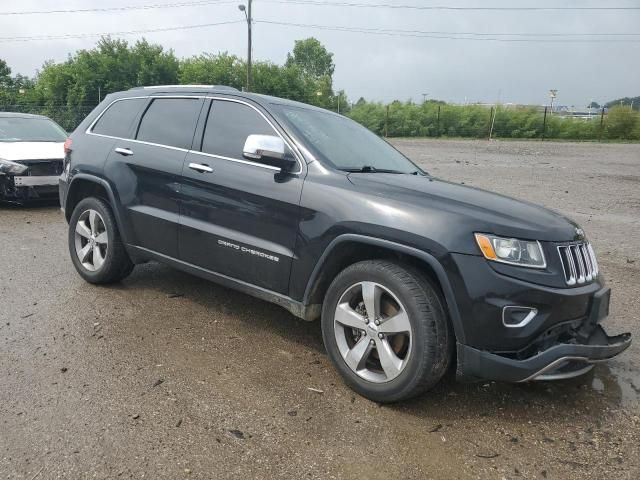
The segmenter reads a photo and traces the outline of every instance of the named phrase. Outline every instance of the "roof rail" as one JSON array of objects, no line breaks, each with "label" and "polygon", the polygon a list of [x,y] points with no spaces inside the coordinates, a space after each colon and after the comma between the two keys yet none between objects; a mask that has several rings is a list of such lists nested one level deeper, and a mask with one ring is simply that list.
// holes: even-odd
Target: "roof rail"
[{"label": "roof rail", "polygon": [[239,90],[234,87],[222,85],[208,85],[192,84],[187,85],[168,85],[146,86],[134,87],[129,90],[144,89],[152,89],[175,88],[203,88],[223,90],[237,91]]}]

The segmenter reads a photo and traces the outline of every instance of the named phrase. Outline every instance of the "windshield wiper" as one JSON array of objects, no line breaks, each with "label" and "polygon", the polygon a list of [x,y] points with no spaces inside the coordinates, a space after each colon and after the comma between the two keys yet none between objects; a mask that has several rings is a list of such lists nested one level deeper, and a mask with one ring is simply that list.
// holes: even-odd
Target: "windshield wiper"
[{"label": "windshield wiper", "polygon": [[402,174],[407,173],[401,171],[389,169],[380,169],[373,166],[366,165],[361,167],[355,168],[341,168],[341,170],[351,173],[385,173],[398,174]]}]

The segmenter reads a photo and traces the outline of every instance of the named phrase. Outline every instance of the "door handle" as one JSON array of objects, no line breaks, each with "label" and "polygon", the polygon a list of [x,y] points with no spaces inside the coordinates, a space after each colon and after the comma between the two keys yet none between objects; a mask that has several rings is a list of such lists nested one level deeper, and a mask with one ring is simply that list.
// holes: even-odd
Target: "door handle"
[{"label": "door handle", "polygon": [[197,171],[201,173],[212,173],[213,169],[207,165],[203,164],[191,163],[188,166],[189,168]]},{"label": "door handle", "polygon": [[114,151],[124,156],[129,156],[133,155],[133,151],[128,148],[117,147]]}]

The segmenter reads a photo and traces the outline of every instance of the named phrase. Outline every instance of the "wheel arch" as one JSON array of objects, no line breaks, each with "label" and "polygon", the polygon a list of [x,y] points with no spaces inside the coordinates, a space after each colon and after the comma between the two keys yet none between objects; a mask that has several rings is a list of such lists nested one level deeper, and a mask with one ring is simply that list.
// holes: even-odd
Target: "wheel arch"
[{"label": "wheel arch", "polygon": [[[443,295],[456,337],[459,342],[464,342],[464,333],[460,315],[452,288],[444,268],[438,259],[432,255],[416,248],[383,239],[356,234],[344,234],[335,238],[324,251],[313,270],[306,287],[302,303],[309,306],[321,304],[329,285],[338,273],[350,265],[360,261],[385,258],[409,262],[414,265],[418,262],[419,269],[429,277]],[[309,309],[314,312],[320,309]]]},{"label": "wheel arch", "polygon": [[118,229],[122,238],[125,242],[123,226],[113,190],[107,181],[99,177],[93,175],[80,173],[74,176],[68,188],[64,208],[65,217],[68,223],[77,204],[84,198],[93,197],[102,198],[110,205],[114,215]]}]

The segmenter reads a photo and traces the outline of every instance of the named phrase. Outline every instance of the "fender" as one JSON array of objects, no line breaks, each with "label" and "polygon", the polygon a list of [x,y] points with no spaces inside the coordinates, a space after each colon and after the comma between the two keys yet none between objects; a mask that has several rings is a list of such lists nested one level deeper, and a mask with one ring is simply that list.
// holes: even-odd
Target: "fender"
[{"label": "fender", "polygon": [[125,237],[126,231],[123,227],[123,223],[116,199],[114,192],[109,183],[105,179],[91,174],[83,173],[77,173],[72,179],[66,191],[64,208],[65,212],[70,217],[72,213],[68,211],[67,205],[69,194],[72,190],[75,182],[78,180],[84,180],[99,184],[104,188],[107,193],[109,200],[116,222],[123,243],[128,243]]},{"label": "fender", "polygon": [[456,336],[457,342],[464,343],[464,331],[461,318],[452,288],[447,275],[441,263],[432,255],[419,249],[383,239],[356,234],[342,234],[333,239],[326,248],[315,266],[307,283],[302,303],[308,305],[313,286],[319,275],[326,260],[334,248],[341,243],[350,241],[353,242],[366,243],[402,253],[418,258],[425,262],[434,270],[441,285],[445,298],[449,313]]}]

